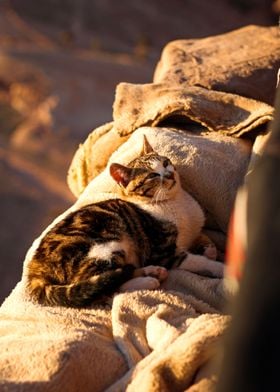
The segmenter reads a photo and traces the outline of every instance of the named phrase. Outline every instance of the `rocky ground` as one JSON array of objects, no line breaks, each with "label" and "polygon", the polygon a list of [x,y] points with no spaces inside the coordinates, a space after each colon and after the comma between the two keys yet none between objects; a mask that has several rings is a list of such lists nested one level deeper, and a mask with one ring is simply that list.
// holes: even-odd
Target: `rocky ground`
[{"label": "rocky ground", "polygon": [[121,81],[143,83],[152,81],[153,70],[164,44],[173,39],[200,37],[221,33],[248,24],[274,25],[277,20],[270,1],[251,0],[175,1],[152,0],[148,1],[126,0],[118,3],[111,0],[78,1],[70,0],[59,1],[49,0],[38,4],[32,0],[12,0],[0,2],[0,201],[0,243],[1,253],[0,274],[1,278],[0,301],[7,295],[21,276],[24,255],[34,239],[52,219],[70,205],[74,199],[66,185],[66,173],[73,154],[79,142],[83,141],[91,129],[111,120],[115,86]]}]

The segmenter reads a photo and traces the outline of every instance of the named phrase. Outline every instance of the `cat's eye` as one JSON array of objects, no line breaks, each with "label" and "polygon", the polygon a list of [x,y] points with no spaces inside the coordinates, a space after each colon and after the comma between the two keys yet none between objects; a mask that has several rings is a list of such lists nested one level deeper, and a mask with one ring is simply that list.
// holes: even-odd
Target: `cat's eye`
[{"label": "cat's eye", "polygon": [[151,179],[159,176],[161,174],[154,172],[152,173],[150,173],[147,177],[147,179]]},{"label": "cat's eye", "polygon": [[163,167],[165,168],[172,163],[170,161],[169,159],[165,159],[163,162]]}]

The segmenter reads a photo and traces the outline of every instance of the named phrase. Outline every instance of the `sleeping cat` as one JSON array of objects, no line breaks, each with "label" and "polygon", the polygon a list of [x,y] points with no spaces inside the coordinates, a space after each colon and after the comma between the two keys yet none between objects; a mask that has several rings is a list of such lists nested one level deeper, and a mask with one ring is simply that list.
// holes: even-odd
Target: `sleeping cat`
[{"label": "sleeping cat", "polygon": [[101,300],[119,290],[121,291],[142,288],[154,289],[159,287],[160,282],[166,278],[167,274],[166,268],[186,263],[187,257],[186,251],[199,236],[204,220],[202,209],[194,199],[181,188],[178,174],[169,159],[155,153],[145,137],[142,154],[126,166],[116,163],[110,165],[110,174],[118,185],[118,197],[91,204],[70,213],[53,227],[42,239],[27,267],[27,288],[33,300],[45,305],[56,305],[74,307],[82,307]]}]

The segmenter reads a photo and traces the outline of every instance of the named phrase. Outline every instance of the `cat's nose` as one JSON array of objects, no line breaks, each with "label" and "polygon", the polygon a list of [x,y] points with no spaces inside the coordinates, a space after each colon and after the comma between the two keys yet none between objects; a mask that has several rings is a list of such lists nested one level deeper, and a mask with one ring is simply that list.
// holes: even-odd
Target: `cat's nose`
[{"label": "cat's nose", "polygon": [[171,172],[169,171],[164,174],[165,178],[174,180],[174,172]]}]

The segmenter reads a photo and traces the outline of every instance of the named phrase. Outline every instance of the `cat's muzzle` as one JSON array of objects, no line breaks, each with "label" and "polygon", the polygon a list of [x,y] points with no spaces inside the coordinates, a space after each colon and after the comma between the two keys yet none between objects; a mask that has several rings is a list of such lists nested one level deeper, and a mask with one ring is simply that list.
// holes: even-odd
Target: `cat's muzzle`
[{"label": "cat's muzzle", "polygon": [[164,174],[164,178],[174,180],[175,179],[174,172],[167,172]]}]

